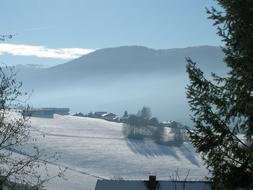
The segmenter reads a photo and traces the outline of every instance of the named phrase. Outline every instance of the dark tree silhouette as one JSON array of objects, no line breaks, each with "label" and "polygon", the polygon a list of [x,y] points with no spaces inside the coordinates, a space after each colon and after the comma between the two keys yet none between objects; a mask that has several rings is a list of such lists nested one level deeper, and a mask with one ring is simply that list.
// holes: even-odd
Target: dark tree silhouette
[{"label": "dark tree silhouette", "polygon": [[151,109],[148,107],[144,106],[139,112],[138,110],[137,116],[143,119],[144,120],[149,120],[152,116]]},{"label": "dark tree silhouette", "polygon": [[190,83],[187,88],[187,95],[189,100],[189,104],[193,113],[193,120],[195,124],[195,129],[190,132],[190,139],[194,145],[201,154],[210,171],[211,175],[210,179],[214,182],[214,188],[227,190],[238,189],[253,189],[253,145],[252,141],[253,133],[253,34],[253,0],[217,0],[218,4],[222,7],[222,12],[215,9],[208,10],[209,18],[214,20],[214,25],[218,26],[218,33],[225,45],[223,48],[225,55],[224,61],[229,69],[227,76],[223,77],[219,77],[213,73],[213,80],[207,80],[202,72],[190,58],[188,60],[187,70],[190,79]]},{"label": "dark tree silhouette", "polygon": [[123,117],[126,117],[124,118],[128,117],[128,113],[125,109]]}]

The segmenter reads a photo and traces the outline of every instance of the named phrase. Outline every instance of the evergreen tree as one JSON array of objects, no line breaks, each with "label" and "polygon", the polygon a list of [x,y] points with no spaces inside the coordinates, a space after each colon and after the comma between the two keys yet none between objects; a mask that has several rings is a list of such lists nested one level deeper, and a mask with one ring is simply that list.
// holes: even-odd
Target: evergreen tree
[{"label": "evergreen tree", "polygon": [[148,107],[145,106],[141,109],[143,110],[138,111],[137,116],[138,116],[145,120],[149,120],[152,116],[151,109]]},{"label": "evergreen tree", "polygon": [[123,117],[128,117],[128,113],[125,109]]},{"label": "evergreen tree", "polygon": [[224,61],[229,69],[228,74],[224,77],[220,77],[214,74],[212,80],[207,80],[202,72],[190,58],[187,58],[187,70],[190,79],[190,83],[187,88],[187,95],[193,116],[193,120],[196,128],[190,132],[190,137],[193,144],[201,154],[211,174],[210,180],[213,182],[215,189],[253,189],[253,145],[252,141],[253,135],[253,0],[217,0],[219,5],[222,7],[222,12],[215,9],[207,10],[210,19],[213,19],[218,31],[217,34],[221,37],[224,44],[223,51],[225,55]]}]

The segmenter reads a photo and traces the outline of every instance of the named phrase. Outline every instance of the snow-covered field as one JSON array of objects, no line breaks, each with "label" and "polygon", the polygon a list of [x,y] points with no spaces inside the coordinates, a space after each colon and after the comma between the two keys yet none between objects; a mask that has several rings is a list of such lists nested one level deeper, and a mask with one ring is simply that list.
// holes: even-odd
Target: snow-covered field
[{"label": "snow-covered field", "polygon": [[48,166],[51,174],[57,172],[58,165],[69,168],[64,175],[67,180],[61,179],[54,179],[47,184],[47,188],[52,190],[69,189],[83,190],[86,189],[94,189],[97,178],[102,178],[109,179],[122,177],[125,179],[147,179],[150,173],[157,175],[157,179],[176,179],[177,174],[180,179],[184,179],[189,171],[188,179],[197,180],[203,179],[208,173],[203,164],[199,155],[195,152],[190,144],[185,143],[180,147],[170,147],[142,141],[125,139],[122,133],[123,124],[110,122],[99,119],[55,115],[53,119],[31,117],[32,131],[32,136],[37,139],[36,143],[49,154],[57,152],[59,156],[58,160]]}]

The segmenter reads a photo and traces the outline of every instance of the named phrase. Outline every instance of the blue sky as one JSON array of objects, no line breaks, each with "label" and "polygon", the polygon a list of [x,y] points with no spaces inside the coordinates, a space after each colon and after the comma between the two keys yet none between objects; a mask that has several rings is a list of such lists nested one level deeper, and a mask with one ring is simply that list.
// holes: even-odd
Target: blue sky
[{"label": "blue sky", "polygon": [[[5,0],[1,0],[0,11],[0,21],[1,25],[0,34],[17,34],[14,38],[1,43],[2,47],[6,49],[6,44],[19,45],[26,45],[21,47],[12,46],[7,48],[14,48],[17,53],[5,52],[0,52],[1,56],[0,60],[10,60],[15,63],[26,63],[35,62],[43,64],[46,61],[55,64],[77,57],[88,52],[78,48],[84,48],[89,50],[126,45],[140,45],[158,49],[162,49],[194,46],[203,45],[213,45],[217,46],[221,44],[219,37],[217,37],[215,27],[212,26],[212,21],[207,19],[205,7],[217,6],[214,0],[108,0]],[[18,49],[29,48],[35,51],[45,50],[44,52],[35,54],[34,56],[27,53],[20,55]],[[50,57],[45,57],[49,47]],[[65,54],[74,51],[69,57]],[[16,57],[24,57],[19,61]],[[34,61],[34,57],[41,58]],[[62,53],[63,47],[65,49]],[[55,55],[59,53],[59,56]]]}]

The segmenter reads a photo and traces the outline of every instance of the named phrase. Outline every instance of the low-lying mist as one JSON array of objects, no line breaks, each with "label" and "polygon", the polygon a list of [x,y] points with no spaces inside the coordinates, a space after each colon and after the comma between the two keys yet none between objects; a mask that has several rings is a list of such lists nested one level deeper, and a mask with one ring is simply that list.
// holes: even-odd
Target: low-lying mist
[{"label": "low-lying mist", "polygon": [[69,85],[61,85],[46,89],[34,88],[34,91],[29,101],[32,106],[37,107],[69,107],[72,112],[82,112],[87,113],[91,111],[104,111],[113,112],[121,116],[126,109],[130,113],[136,113],[141,107],[145,105],[150,107],[154,116],[161,120],[176,120],[185,124],[190,124],[189,114],[185,92],[185,89],[187,81],[187,75],[168,76],[155,74],[149,75],[129,75],[124,77],[110,78],[109,76],[105,78],[95,77]]}]

